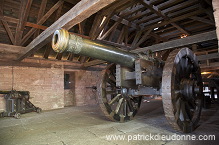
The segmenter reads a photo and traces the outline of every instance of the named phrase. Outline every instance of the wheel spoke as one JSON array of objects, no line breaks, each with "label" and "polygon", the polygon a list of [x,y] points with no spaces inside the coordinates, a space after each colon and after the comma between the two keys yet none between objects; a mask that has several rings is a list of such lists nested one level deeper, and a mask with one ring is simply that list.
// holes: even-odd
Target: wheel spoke
[{"label": "wheel spoke", "polygon": [[[200,89],[202,85],[200,67],[197,65],[198,61],[195,56],[190,49],[186,48],[181,49],[177,49],[172,51],[169,56],[165,63],[163,71],[162,82],[162,95],[163,105],[166,117],[170,124],[176,129],[181,130],[184,132],[191,132],[196,128],[198,123],[201,110],[201,98],[197,97],[197,95],[192,96],[193,92],[193,88],[189,88],[194,84],[198,84],[196,82],[200,82]],[[170,89],[166,89],[168,85]],[[171,75],[165,75],[169,73]]]},{"label": "wheel spoke", "polygon": [[175,117],[178,121],[179,117],[181,108],[181,101],[180,103],[181,99],[179,98],[176,102],[176,110]]},{"label": "wheel spoke", "polygon": [[125,99],[123,102],[123,112],[124,116],[128,116],[128,109],[127,111],[128,107],[127,109],[127,103]]},{"label": "wheel spoke", "polygon": [[115,112],[117,115],[119,111],[122,103],[123,102],[123,98],[120,98],[115,110]]},{"label": "wheel spoke", "polygon": [[190,121],[189,117],[186,110],[186,103],[183,101],[181,101],[181,110],[182,116],[180,117],[184,117],[180,119],[183,121]]},{"label": "wheel spoke", "polygon": [[192,119],[191,108],[188,103],[189,102],[185,102],[185,109],[188,116],[188,119],[191,120]]},{"label": "wheel spoke", "polygon": [[114,102],[118,100],[118,98],[122,95],[120,94],[116,94],[118,95],[114,97],[108,104],[110,105],[114,103]]},{"label": "wheel spoke", "polygon": [[134,108],[132,104],[130,99],[128,99],[127,102],[130,112],[133,112]]},{"label": "wheel spoke", "polygon": [[[101,85],[101,89],[98,89],[98,99],[101,109],[106,117],[113,121],[123,122],[131,120],[136,115],[137,111],[137,109],[136,108],[135,112],[131,112],[135,106],[138,106],[139,107],[141,103],[141,97],[138,98],[140,99],[133,98],[129,97],[131,98],[122,97],[122,94],[118,93],[123,88],[116,87],[116,69],[115,64],[113,64],[109,66],[103,72],[103,76]],[[128,104],[127,100],[130,100],[130,104]],[[126,102],[125,100],[126,98]]]}]

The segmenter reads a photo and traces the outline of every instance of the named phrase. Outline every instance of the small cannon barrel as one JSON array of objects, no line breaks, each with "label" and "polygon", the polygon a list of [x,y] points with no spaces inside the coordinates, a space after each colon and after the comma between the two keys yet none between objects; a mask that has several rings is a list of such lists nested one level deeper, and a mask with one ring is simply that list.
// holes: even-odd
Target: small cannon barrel
[{"label": "small cannon barrel", "polygon": [[67,30],[63,29],[58,29],[60,30],[56,30],[53,36],[52,41],[52,47],[55,52],[57,52],[61,53],[65,51],[70,52],[77,54],[86,56],[102,60],[113,63],[119,64],[123,66],[130,67],[134,67],[135,60],[139,57],[138,54],[128,52],[109,45],[102,44],[88,39],[83,38],[79,36],[72,34],[70,34]]}]

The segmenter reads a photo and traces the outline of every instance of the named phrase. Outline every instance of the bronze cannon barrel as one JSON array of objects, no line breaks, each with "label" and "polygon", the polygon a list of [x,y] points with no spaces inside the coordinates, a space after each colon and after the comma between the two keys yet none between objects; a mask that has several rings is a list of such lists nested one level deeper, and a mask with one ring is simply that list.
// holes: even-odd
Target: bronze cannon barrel
[{"label": "bronze cannon barrel", "polygon": [[58,29],[60,30],[56,30],[53,36],[52,41],[52,47],[55,52],[57,52],[61,53],[66,51],[68,52],[72,52],[72,53],[86,56],[102,60],[113,63],[119,64],[123,66],[130,67],[134,67],[135,60],[139,57],[138,54],[128,52],[109,45],[102,44],[88,39],[83,38],[79,36],[72,34],[70,34],[67,30],[63,29]]}]

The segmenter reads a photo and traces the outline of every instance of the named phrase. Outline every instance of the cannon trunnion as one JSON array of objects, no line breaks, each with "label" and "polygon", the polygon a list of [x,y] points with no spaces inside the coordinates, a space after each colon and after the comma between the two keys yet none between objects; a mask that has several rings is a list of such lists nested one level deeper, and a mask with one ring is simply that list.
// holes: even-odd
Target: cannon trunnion
[{"label": "cannon trunnion", "polygon": [[202,100],[202,82],[200,70],[196,57],[188,48],[177,49],[171,52],[165,64],[163,61],[144,54],[138,54],[125,51],[109,45],[101,44],[91,40],[85,39],[70,33],[63,29],[56,30],[53,36],[52,45],[54,51],[61,53],[65,51],[72,52],[76,54],[83,55],[113,63],[104,70],[102,72],[102,79],[98,88],[98,99],[101,109],[107,118],[114,121],[125,122],[133,119],[137,113],[141,103],[142,96],[151,95],[161,95],[162,97],[164,111],[167,119],[174,129],[181,130],[184,132],[192,132],[197,126],[200,117]]}]

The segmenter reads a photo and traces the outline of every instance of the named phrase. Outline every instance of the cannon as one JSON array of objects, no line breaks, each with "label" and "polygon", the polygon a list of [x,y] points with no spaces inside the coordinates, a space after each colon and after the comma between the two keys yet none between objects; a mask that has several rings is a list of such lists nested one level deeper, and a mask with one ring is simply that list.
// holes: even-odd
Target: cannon
[{"label": "cannon", "polygon": [[53,51],[61,53],[67,51],[75,54],[82,55],[106,61],[112,63],[106,67],[102,72],[102,77],[101,82],[97,89],[97,95],[100,107],[103,112],[108,119],[119,122],[125,122],[133,119],[137,113],[140,107],[142,97],[150,95],[161,95],[164,109],[165,115],[169,123],[174,129],[188,133],[196,129],[200,118],[202,101],[203,99],[203,88],[201,74],[197,59],[193,52],[188,48],[174,49],[176,50],[171,51],[166,61],[156,58],[151,55],[143,53],[134,53],[117,48],[113,46],[107,45],[72,34],[62,28],[53,33],[52,44]]}]

